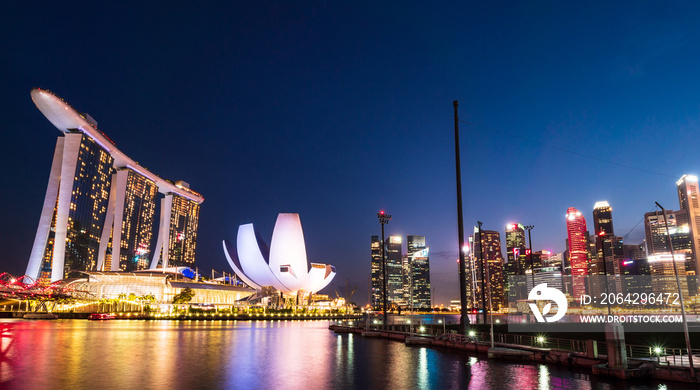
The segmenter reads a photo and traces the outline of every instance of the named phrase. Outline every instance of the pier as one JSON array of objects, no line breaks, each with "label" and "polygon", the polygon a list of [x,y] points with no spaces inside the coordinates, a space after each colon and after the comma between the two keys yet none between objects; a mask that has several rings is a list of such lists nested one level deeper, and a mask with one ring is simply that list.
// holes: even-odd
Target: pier
[{"label": "pier", "polygon": [[[494,347],[491,347],[489,332],[471,332],[469,336],[453,333],[430,334],[413,332],[409,325],[389,325],[387,329],[367,329],[359,324],[353,325],[338,323],[329,325],[329,330],[339,333],[352,333],[367,337],[373,337],[402,342],[409,346],[415,345],[464,351],[470,354],[485,356],[490,359],[521,361],[528,361],[534,363],[560,365],[590,370],[590,374],[627,380],[650,378],[693,383],[690,375],[687,351],[675,348],[657,348],[628,344],[625,347],[628,359],[628,368],[622,369],[608,368],[608,356],[597,352],[607,350],[607,343],[594,340],[582,340],[555,338],[507,333],[494,333]],[[692,356],[696,365],[700,362],[699,358]]]}]

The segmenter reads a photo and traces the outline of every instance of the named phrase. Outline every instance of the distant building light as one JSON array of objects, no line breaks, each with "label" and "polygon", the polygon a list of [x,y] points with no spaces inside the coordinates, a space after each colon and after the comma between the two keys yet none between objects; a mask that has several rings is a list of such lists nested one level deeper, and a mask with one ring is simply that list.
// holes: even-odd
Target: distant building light
[{"label": "distant building light", "polygon": [[606,201],[599,201],[595,203],[594,208],[594,209],[603,208],[610,208],[610,206],[608,202]]},{"label": "distant building light", "polygon": [[[669,261],[673,260],[672,259],[671,254],[659,254],[655,255],[651,255],[647,257],[648,262]],[[677,261],[684,261],[687,259],[686,258],[685,254],[674,254],[674,260]]]}]

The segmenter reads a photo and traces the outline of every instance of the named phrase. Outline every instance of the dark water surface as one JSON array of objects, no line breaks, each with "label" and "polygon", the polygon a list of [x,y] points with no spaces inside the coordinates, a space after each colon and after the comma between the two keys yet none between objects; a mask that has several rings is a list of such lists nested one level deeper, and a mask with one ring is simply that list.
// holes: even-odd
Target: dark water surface
[{"label": "dark water surface", "polygon": [[247,321],[112,321],[63,320],[46,321],[0,320],[0,387],[22,389],[169,389],[457,389],[464,388],[487,389],[670,389],[685,388],[676,383],[630,382],[597,379],[583,371],[572,371],[566,368],[545,365],[498,362],[438,348],[407,347],[401,342],[365,338],[350,334],[337,335],[327,329],[328,321],[251,322]]}]

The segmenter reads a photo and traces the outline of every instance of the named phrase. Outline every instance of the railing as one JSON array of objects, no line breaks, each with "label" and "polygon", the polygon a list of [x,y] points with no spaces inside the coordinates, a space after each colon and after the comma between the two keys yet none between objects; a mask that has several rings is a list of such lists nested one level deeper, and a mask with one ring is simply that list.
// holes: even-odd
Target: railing
[{"label": "railing", "polygon": [[[553,348],[575,352],[587,353],[587,340],[552,338],[541,336],[522,335],[518,334],[504,333],[494,333],[494,342],[499,343],[525,346],[548,349],[546,348]],[[479,340],[490,340],[490,332],[478,332],[476,334]],[[600,350],[601,343],[599,341],[598,348]]]},{"label": "railing", "polygon": [[459,334],[453,333],[445,333],[435,338],[438,340],[447,341],[453,343],[472,343],[476,341],[478,341],[473,337],[467,336]]},{"label": "railing", "polygon": [[[494,333],[494,342],[498,343],[524,346],[547,349],[557,349],[579,353],[588,354],[588,349],[591,344],[588,340],[556,338],[547,337],[543,335],[524,335],[508,333]],[[689,367],[689,360],[686,348],[677,348],[655,347],[630,344],[626,344],[625,349],[628,359],[641,359],[656,363],[661,366],[672,367]],[[424,322],[423,325],[430,325],[420,334],[435,335],[438,340],[443,340],[455,343],[469,343],[477,341],[490,341],[490,332],[474,332],[472,336],[466,336],[450,330],[443,334],[444,329],[434,322],[430,324]],[[387,325],[397,331],[415,331],[421,324],[406,325],[392,321]],[[370,329],[383,329],[383,325],[366,319],[354,322],[359,326],[365,325]],[[607,344],[603,341],[595,341],[598,353],[602,355],[607,355]],[[694,358],[700,355],[700,349],[693,349],[692,353],[696,367],[700,367],[700,358]]]},{"label": "railing", "polygon": [[[628,358],[643,359],[658,363],[660,365],[665,365],[671,367],[689,367],[689,359],[687,349],[683,348],[676,348],[654,347],[628,344],[625,348]],[[700,355],[700,349],[692,349],[693,361],[696,367],[700,366],[698,359],[695,358],[696,355]]]}]

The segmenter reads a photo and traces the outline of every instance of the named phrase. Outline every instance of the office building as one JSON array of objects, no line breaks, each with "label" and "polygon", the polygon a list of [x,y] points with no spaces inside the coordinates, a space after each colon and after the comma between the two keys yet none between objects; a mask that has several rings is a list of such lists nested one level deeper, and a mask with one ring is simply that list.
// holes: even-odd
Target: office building
[{"label": "office building", "polygon": [[684,219],[687,219],[688,226],[690,231],[691,247],[691,257],[689,266],[693,269],[695,275],[700,274],[700,261],[698,261],[700,254],[700,206],[698,180],[697,176],[691,175],[684,175],[676,182],[677,186],[680,208],[680,210],[685,212]]},{"label": "office building", "polygon": [[[482,230],[480,236],[482,237],[476,239],[474,250],[475,256],[479,256],[478,260],[474,263],[479,264],[483,255],[484,269],[484,279],[487,285],[483,291],[485,300],[480,305],[488,310],[489,304],[489,295],[490,293],[493,310],[498,310],[507,305],[503,270],[504,262],[501,250],[500,234],[498,231]],[[477,293],[481,294],[482,285],[479,279],[476,284],[477,288]],[[475,267],[481,272],[481,266]],[[481,295],[477,295],[477,299],[480,299]]]},{"label": "office building", "polygon": [[383,310],[383,283],[382,260],[382,245],[381,238],[375,235],[371,237],[371,273],[370,304],[373,310]]},{"label": "office building", "polygon": [[[521,276],[526,275],[526,271],[530,270],[531,266],[528,262],[525,231],[524,226],[519,223],[507,224],[505,229],[506,245],[506,252],[507,262],[504,267],[505,275],[505,281],[506,297],[511,303],[519,299],[525,299],[527,295],[526,283]],[[508,278],[515,276],[514,278]]]},{"label": "office building", "polygon": [[407,303],[415,309],[427,309],[431,308],[431,287],[430,280],[429,249],[425,243],[425,236],[408,235],[407,238],[407,253],[406,257],[409,271],[408,290],[409,291]]},{"label": "office building", "polygon": [[614,235],[612,212],[612,208],[607,201],[600,201],[595,203],[593,213],[595,240],[596,250],[597,256],[590,261],[589,274],[600,276],[600,278],[591,278],[591,293],[598,295],[606,291],[604,286],[595,284],[598,281],[608,280],[609,283],[607,292],[612,293],[620,292],[621,286],[618,279],[614,275],[620,275],[620,262],[623,255],[622,238]]},{"label": "office building", "polygon": [[389,305],[397,305],[403,302],[404,297],[402,263],[402,243],[403,241],[401,236],[389,236],[386,247],[386,259],[387,291]]},{"label": "office building", "polygon": [[568,241],[568,247],[572,279],[572,291],[574,300],[578,300],[581,295],[586,293],[586,282],[584,277],[588,274],[588,235],[585,218],[577,209],[571,207],[567,209],[566,218]]}]

